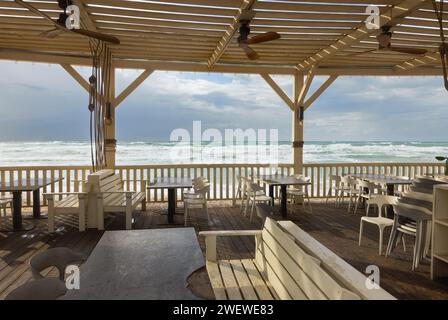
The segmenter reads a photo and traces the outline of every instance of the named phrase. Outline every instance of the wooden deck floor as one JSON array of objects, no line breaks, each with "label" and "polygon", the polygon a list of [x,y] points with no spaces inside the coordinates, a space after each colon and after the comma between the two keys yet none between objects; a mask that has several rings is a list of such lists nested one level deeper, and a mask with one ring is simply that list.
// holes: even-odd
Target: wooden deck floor
[{"label": "wooden deck floor", "polygon": [[[331,204],[315,201],[313,205],[313,213],[306,212],[301,207],[297,207],[290,213],[289,218],[360,271],[363,272],[368,265],[375,264],[381,269],[381,286],[399,299],[448,299],[448,285],[431,281],[429,277],[429,262],[425,260],[416,272],[411,272],[411,243],[406,254],[398,247],[392,258],[378,257],[378,232],[375,226],[366,226],[363,247],[358,246],[358,231],[361,212],[356,215],[347,213],[345,208],[337,209]],[[5,297],[10,291],[31,279],[31,273],[28,266],[30,258],[34,255],[51,247],[66,246],[89,254],[103,234],[99,231],[91,230],[81,233],[76,230],[77,218],[67,217],[58,222],[58,232],[50,236],[46,231],[46,220],[27,220],[27,223],[33,223],[36,227],[28,232],[12,233],[0,232],[0,299]],[[190,223],[196,231],[209,230],[250,229],[261,228],[261,222],[257,219],[252,223],[242,215],[239,208],[232,208],[230,202],[210,202],[212,222],[209,224],[204,214],[198,210],[192,213]],[[218,251],[221,258],[249,257],[253,254],[254,242],[250,237],[222,238],[218,243]],[[166,204],[150,204],[145,212],[136,212],[135,229],[168,227],[161,224],[165,217],[161,215],[166,209]],[[124,216],[111,217],[106,225],[111,230],[124,227]],[[204,240],[199,238],[200,246],[204,249]],[[55,270],[48,270],[49,275],[57,274]],[[180,223],[183,222],[183,216],[176,216]]]}]

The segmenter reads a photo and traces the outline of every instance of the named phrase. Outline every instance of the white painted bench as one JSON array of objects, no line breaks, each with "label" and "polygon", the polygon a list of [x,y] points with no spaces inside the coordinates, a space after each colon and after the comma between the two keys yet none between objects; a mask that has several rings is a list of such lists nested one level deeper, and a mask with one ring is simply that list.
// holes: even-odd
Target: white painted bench
[{"label": "white painted bench", "polygon": [[[333,271],[342,271],[338,269],[327,269],[327,262],[323,263],[321,259],[309,252],[309,248],[303,248],[294,236],[289,233],[278,223],[267,216],[263,229],[259,230],[203,231],[199,234],[205,237],[206,247],[206,266],[216,299],[260,299],[264,300],[275,299],[367,299],[392,299],[394,298],[382,289],[370,290],[375,292],[366,295],[365,290],[358,290],[358,283],[353,285],[352,281],[357,282],[361,276],[364,280],[364,287],[366,277],[350,266],[340,258],[333,254],[332,258],[332,265],[344,265],[345,272],[338,276],[334,275]],[[217,238],[223,236],[256,236],[255,259],[229,260],[217,260],[216,243]]]},{"label": "white painted bench", "polygon": [[[125,213],[126,221],[126,229],[132,229],[132,213],[135,208],[141,204],[142,210],[146,210],[146,193],[142,192],[124,191],[123,184],[120,174],[116,174],[113,170],[102,170],[98,172],[90,175],[89,174],[87,183],[89,192],[93,198],[94,202],[96,194],[97,205],[96,210],[97,220],[97,229],[104,230],[104,213],[121,212]],[[142,190],[146,190],[145,181],[142,181]],[[91,210],[95,209],[93,205]]]},{"label": "white painted bench", "polygon": [[49,233],[54,233],[55,229],[55,220],[57,215],[69,215],[78,214],[78,225],[79,231],[85,231],[86,225],[86,193],[82,192],[64,192],[62,193],[44,193],[43,196],[47,199],[48,205],[48,229]]}]

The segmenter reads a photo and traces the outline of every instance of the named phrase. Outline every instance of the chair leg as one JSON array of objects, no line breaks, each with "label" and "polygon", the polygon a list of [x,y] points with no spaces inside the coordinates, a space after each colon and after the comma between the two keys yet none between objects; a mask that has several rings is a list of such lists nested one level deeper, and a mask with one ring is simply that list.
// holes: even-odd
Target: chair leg
[{"label": "chair leg", "polygon": [[406,252],[406,244],[404,235],[401,237],[403,246],[403,251]]},{"label": "chair leg", "polygon": [[256,202],[254,198],[253,200],[250,214],[250,222],[252,222],[254,210],[255,208],[255,204]]},{"label": "chair leg", "polygon": [[413,254],[412,269],[411,267],[412,271],[414,271],[416,267],[417,252],[418,248],[417,250],[418,244],[417,245],[418,239],[418,237],[416,236],[415,238]]},{"label": "chair leg", "polygon": [[352,196],[350,193],[348,196],[349,205],[348,203],[348,213],[350,213],[352,202]]},{"label": "chair leg", "polygon": [[422,254],[423,234],[423,224],[420,220],[420,222],[418,222],[417,229],[415,245],[416,246],[415,255],[416,253],[415,260],[415,268],[418,268],[421,258]]},{"label": "chair leg", "polygon": [[370,205],[371,204],[367,203],[366,208],[366,216],[369,216],[369,211]]},{"label": "chair leg", "polygon": [[385,256],[387,257],[391,255],[393,248],[395,242],[398,237],[398,231],[395,225],[393,225],[392,228],[390,236],[387,247]]},{"label": "chair leg", "polygon": [[332,192],[332,188],[330,187],[327,194],[326,201],[325,203],[328,204],[329,197],[330,197]]},{"label": "chair leg", "polygon": [[338,208],[342,203],[342,206],[345,202],[345,195],[344,190],[343,192],[341,189],[340,194],[338,201]]},{"label": "chair leg", "polygon": [[382,255],[383,239],[383,234],[384,228],[383,226],[379,226],[379,253],[380,257]]},{"label": "chair leg", "polygon": [[355,201],[355,205],[354,214],[358,213],[357,212],[358,206],[360,202],[361,198],[361,196],[358,196]]},{"label": "chair leg", "polygon": [[308,194],[307,192],[306,195],[307,199],[310,212],[311,213],[313,213],[312,207],[309,195]]},{"label": "chair leg", "polygon": [[249,205],[250,199],[249,195],[246,199],[245,203],[244,212],[244,216],[248,215],[247,214],[247,210]]},{"label": "chair leg", "polygon": [[362,241],[363,225],[363,220],[361,219],[360,223],[359,238],[359,246],[361,246]]}]

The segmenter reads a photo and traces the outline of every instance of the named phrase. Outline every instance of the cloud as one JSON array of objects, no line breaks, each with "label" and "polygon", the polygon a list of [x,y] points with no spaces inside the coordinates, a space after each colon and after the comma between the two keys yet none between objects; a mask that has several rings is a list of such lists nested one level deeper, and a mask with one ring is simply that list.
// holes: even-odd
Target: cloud
[{"label": "cloud", "polygon": [[[172,130],[179,128],[191,129],[193,120],[201,120],[203,128],[231,129],[240,128],[278,128],[281,140],[289,140],[291,136],[291,111],[259,75],[245,75],[165,72],[154,72],[139,88],[124,101],[117,110],[117,139],[122,140],[167,140]],[[448,98],[440,77],[340,77],[333,84],[305,113],[305,140],[448,140],[444,133],[448,118],[446,108]],[[0,62],[0,70],[3,76],[0,80],[0,140],[31,140],[58,140],[69,139],[88,140],[89,113],[87,109],[87,93],[60,67],[40,64]],[[119,70],[117,77],[117,94],[136,78],[142,70]],[[285,76],[272,76],[288,95],[292,94],[292,78]],[[310,95],[327,78],[316,77],[309,91]],[[89,68],[78,68],[79,72],[87,78],[90,72]]]}]

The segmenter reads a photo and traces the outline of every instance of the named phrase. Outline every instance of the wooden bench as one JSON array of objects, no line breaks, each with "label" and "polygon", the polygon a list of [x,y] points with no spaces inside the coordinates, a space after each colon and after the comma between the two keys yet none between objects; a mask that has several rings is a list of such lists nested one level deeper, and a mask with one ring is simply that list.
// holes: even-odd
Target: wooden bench
[{"label": "wooden bench", "polygon": [[[264,300],[275,299],[365,299],[371,298],[384,299],[392,299],[394,298],[382,289],[374,290],[376,293],[365,295],[365,290],[353,290],[358,288],[358,284],[348,286],[352,281],[353,274],[355,274],[354,282],[360,277],[364,278],[363,286],[367,278],[352,267],[348,273],[344,273],[339,277],[335,277],[322,261],[302,247],[294,236],[289,233],[271,218],[267,217],[262,230],[203,231],[199,234],[205,237],[206,247],[206,266],[216,299],[260,299]],[[256,236],[255,259],[229,260],[217,260],[216,243],[217,238],[223,236]],[[342,259],[333,254],[332,258],[334,264],[345,263]],[[344,278],[344,281],[340,281],[340,277]]]},{"label": "wooden bench", "polygon": [[[92,198],[92,202],[97,201],[96,210],[93,205],[91,209],[96,211],[97,220],[97,227],[100,231],[104,229],[104,213],[121,212],[125,213],[126,221],[126,229],[132,229],[132,212],[140,203],[142,210],[146,210],[146,192],[123,191],[123,182],[120,175],[115,173],[114,170],[102,170],[89,176],[87,181],[89,193]],[[146,190],[145,181],[142,181],[141,190]]]},{"label": "wooden bench", "polygon": [[44,197],[48,200],[48,230],[50,233],[54,233],[55,227],[55,219],[57,215],[77,214],[78,216],[79,231],[85,231],[86,225],[86,193],[82,192],[66,192],[62,193],[43,193]]}]

